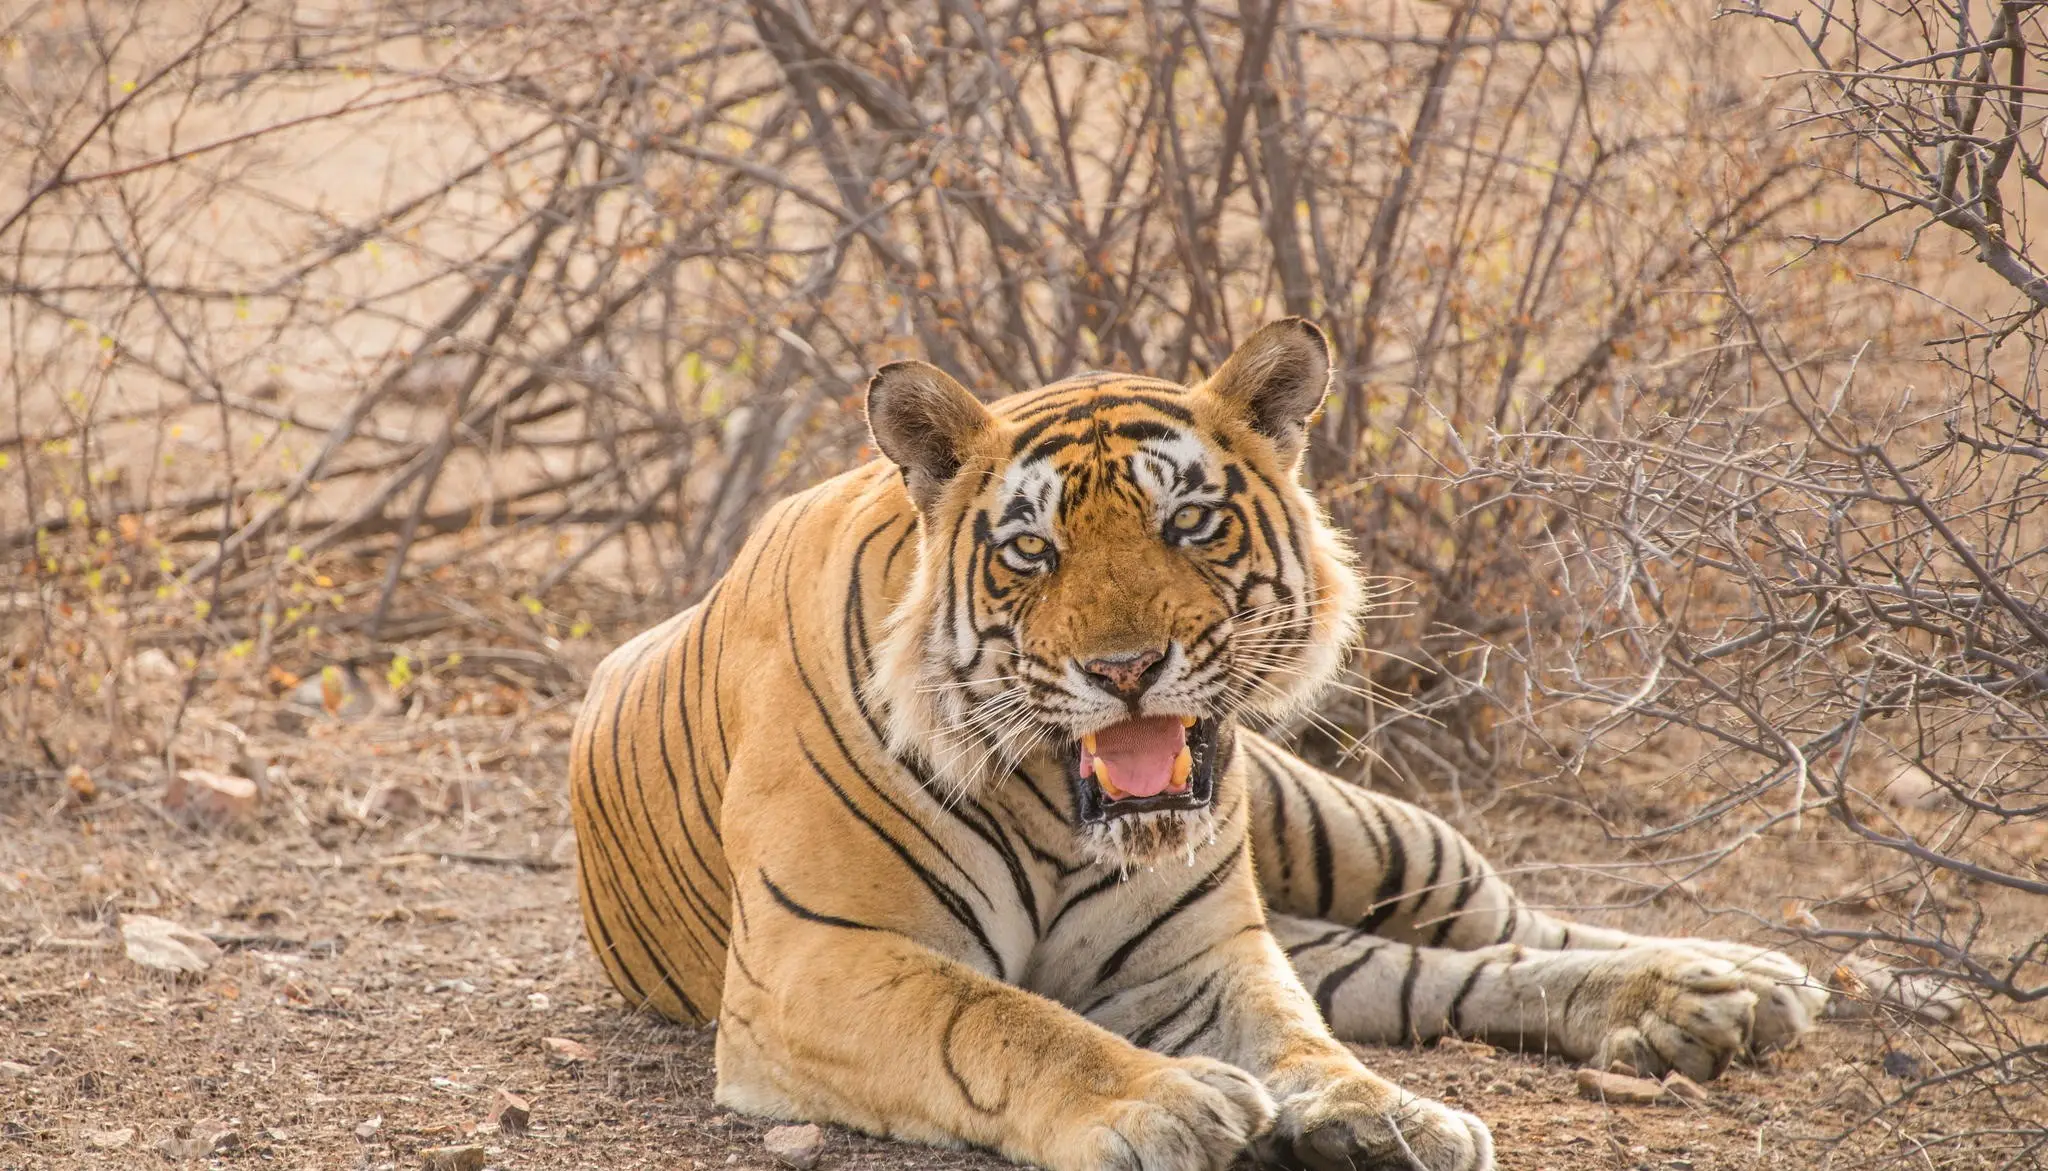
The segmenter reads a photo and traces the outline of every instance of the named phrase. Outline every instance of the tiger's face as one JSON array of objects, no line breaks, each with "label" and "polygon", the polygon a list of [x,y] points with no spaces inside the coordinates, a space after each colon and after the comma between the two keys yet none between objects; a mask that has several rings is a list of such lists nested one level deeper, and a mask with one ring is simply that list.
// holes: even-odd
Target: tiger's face
[{"label": "tiger's face", "polygon": [[1282,718],[1309,701],[1338,668],[1353,631],[1357,585],[1346,549],[1298,478],[1307,425],[1329,386],[1328,345],[1317,328],[1297,318],[1268,326],[1246,342],[1210,380],[1193,388],[1132,377],[1077,379],[1006,400],[992,413],[940,370],[913,362],[884,367],[869,386],[869,418],[879,448],[897,464],[920,515],[919,561],[908,592],[892,613],[869,689],[888,713],[892,749],[921,758],[931,779],[955,794],[980,790],[1021,766],[1059,770],[1070,791],[1074,824],[1084,851],[1102,863],[1139,866],[1184,852],[1210,834],[1239,717]]}]

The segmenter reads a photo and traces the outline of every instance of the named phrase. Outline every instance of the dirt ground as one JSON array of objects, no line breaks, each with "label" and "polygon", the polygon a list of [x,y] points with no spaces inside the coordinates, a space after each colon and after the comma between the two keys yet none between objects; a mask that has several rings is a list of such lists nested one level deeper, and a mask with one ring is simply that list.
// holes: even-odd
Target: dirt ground
[{"label": "dirt ground", "polygon": [[[157,763],[104,767],[84,781],[0,767],[0,1062],[0,1157],[0,1171],[155,1166],[181,1160],[226,1168],[419,1168],[421,1149],[474,1142],[495,1169],[770,1167],[761,1125],[713,1104],[712,1035],[632,1014],[606,985],[584,942],[572,886],[562,759],[574,700],[531,701],[509,689],[463,713],[385,713],[349,721],[281,698],[199,726],[194,752],[216,751],[215,768],[268,767],[270,789],[252,817],[194,827],[167,813]],[[1701,1106],[1618,1107],[1580,1099],[1568,1065],[1474,1046],[1367,1051],[1368,1062],[1418,1091],[1469,1107],[1492,1124],[1508,1171],[1637,1168],[1671,1171],[1820,1166],[1812,1144],[1897,1091],[1895,1073],[1941,1064],[1941,1055],[1886,1056],[1895,1043],[1868,1026],[1829,1024],[1799,1049],[1726,1074]],[[1540,793],[1510,798],[1471,828],[1500,857],[1599,856],[1599,833]],[[1774,892],[1755,875],[1788,873],[1771,852],[1797,845],[1759,847],[1767,865],[1716,870],[1684,900],[1589,917],[1640,928],[1652,921],[1739,937],[1741,916],[1703,916],[1699,907],[1745,901],[1762,908]],[[128,960],[115,923],[127,913],[161,916],[208,933],[226,950],[203,974],[171,978]],[[976,1168],[1007,1165],[984,1153],[935,1151],[828,1130],[825,1168]],[[500,1089],[530,1102],[531,1124],[520,1134],[488,1121]],[[1540,867],[1525,881],[1540,894],[1584,896],[1570,868]],[[580,1043],[589,1055],[564,1065],[542,1044],[549,1037]],[[206,1154],[207,1140],[229,1129],[235,1137]]]}]

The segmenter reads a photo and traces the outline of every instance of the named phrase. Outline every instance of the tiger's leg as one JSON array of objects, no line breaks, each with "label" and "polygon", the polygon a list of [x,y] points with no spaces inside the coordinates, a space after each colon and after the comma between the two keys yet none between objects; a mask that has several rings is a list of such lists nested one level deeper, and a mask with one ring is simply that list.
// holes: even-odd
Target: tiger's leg
[{"label": "tiger's leg", "polygon": [[[1253,833],[1262,892],[1272,910],[1391,941],[1434,949],[1472,950],[1510,944],[1541,951],[1635,951],[1612,968],[1642,967],[1650,977],[1694,971],[1685,957],[1709,957],[1732,967],[1758,1004],[1744,1046],[1757,1051],[1784,1044],[1810,1028],[1827,1001],[1827,991],[1783,953],[1725,941],[1646,937],[1561,919],[1528,907],[1467,840],[1445,822],[1414,805],[1344,783],[1260,738],[1247,736],[1245,754],[1254,789]],[[1394,1033],[1348,1039],[1394,1039]]]},{"label": "tiger's leg", "polygon": [[1274,915],[1270,927],[1337,1036],[1356,1041],[1391,1044],[1419,1043],[1447,1034],[1478,1036],[1512,1047],[1558,1053],[1570,1059],[1602,1066],[1618,1059],[1654,1076],[1674,1069],[1698,1080],[1712,1079],[1745,1047],[1759,1000],[1740,970],[1724,960],[1689,949],[1649,946],[1628,950],[1540,950],[1509,943],[1462,951],[1413,945],[1321,921]]},{"label": "tiger's leg", "polygon": [[1053,1171],[1221,1171],[1250,1140],[1268,1127],[1274,1106],[1251,1075],[1213,1059],[1148,1053],[1054,1002],[994,979],[897,933],[806,908],[779,890],[744,884],[717,1039],[718,1103],[746,1113],[784,1119],[839,1122],[871,1133],[949,1145],[972,1142]]},{"label": "tiger's leg", "polygon": [[1272,935],[1253,929],[1217,940],[1188,965],[1175,964],[1165,978],[1122,990],[1088,1008],[1089,1018],[1147,1047],[1175,1055],[1205,1055],[1247,1070],[1262,1078],[1279,1107],[1271,1136],[1261,1145],[1280,1148],[1267,1152],[1315,1167],[1419,1167],[1427,1171],[1489,1171],[1493,1167],[1492,1138],[1483,1123],[1471,1115],[1416,1096],[1369,1072],[1331,1033]]}]

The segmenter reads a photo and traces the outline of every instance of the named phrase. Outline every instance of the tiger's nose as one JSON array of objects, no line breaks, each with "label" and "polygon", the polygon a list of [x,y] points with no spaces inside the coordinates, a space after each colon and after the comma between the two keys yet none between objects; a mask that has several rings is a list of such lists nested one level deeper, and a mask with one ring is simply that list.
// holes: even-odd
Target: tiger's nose
[{"label": "tiger's nose", "polygon": [[1079,668],[1093,684],[1125,700],[1133,700],[1154,682],[1164,659],[1163,651],[1154,649],[1137,651],[1088,659],[1079,663]]}]

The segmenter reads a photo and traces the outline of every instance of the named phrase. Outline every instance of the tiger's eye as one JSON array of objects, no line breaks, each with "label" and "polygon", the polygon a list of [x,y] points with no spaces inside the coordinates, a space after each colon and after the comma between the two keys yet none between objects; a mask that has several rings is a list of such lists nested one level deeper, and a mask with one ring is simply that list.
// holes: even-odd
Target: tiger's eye
[{"label": "tiger's eye", "polygon": [[1047,550],[1047,544],[1040,536],[1025,534],[1014,538],[1011,543],[1018,552],[1028,557],[1039,557]]},{"label": "tiger's eye", "polygon": [[1205,506],[1191,504],[1179,508],[1172,518],[1173,528],[1182,531],[1191,531],[1200,527],[1208,519],[1209,511]]}]

